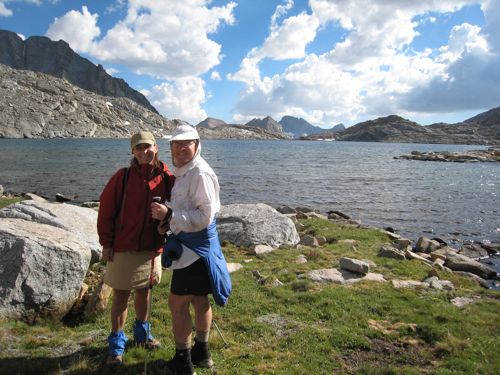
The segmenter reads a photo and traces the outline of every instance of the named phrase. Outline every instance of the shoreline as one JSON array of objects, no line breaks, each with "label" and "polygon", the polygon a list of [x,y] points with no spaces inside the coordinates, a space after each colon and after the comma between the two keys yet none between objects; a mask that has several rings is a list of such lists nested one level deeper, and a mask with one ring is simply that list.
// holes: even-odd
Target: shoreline
[{"label": "shoreline", "polygon": [[[54,200],[52,200],[46,196],[37,192],[21,193],[4,191],[2,185],[0,185],[0,199],[8,199],[23,198],[20,200],[35,200],[39,197],[51,203],[65,203],[88,208],[98,209],[99,205],[99,199],[84,201],[68,197],[63,194],[57,193]],[[394,234],[394,236],[403,237],[407,236],[399,234],[401,230],[390,227],[367,224],[363,224],[360,220],[351,218],[351,216],[339,211],[334,211],[330,210],[325,212],[316,209],[308,208],[310,210],[316,212],[321,215],[327,215],[330,220],[330,212],[340,219],[348,222],[352,225],[362,228],[372,228]],[[445,243],[451,247],[450,244],[462,246],[467,245],[476,245],[490,247],[500,247],[500,242],[498,243],[490,239],[485,239],[478,241],[456,238],[445,240],[439,237],[429,236],[432,239]],[[472,259],[479,261],[490,259],[492,257],[500,256],[500,249],[486,256],[469,257]],[[291,207],[286,205],[275,207],[271,206],[279,212],[281,207]],[[409,239],[416,244],[417,240]],[[419,235],[419,237],[428,237],[424,235]],[[422,229],[421,233],[426,233]]]}]

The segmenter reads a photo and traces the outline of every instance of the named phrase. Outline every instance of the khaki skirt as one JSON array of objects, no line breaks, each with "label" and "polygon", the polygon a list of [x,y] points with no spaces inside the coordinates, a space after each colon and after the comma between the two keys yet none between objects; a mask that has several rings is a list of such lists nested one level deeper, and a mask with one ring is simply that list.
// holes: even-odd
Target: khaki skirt
[{"label": "khaki skirt", "polygon": [[139,252],[119,252],[114,254],[113,261],[108,261],[106,265],[106,269],[104,277],[104,282],[112,288],[120,290],[129,290],[140,289],[149,287],[149,279],[151,271],[151,256],[155,254],[154,261],[153,274],[154,285],[158,284],[161,279],[162,270],[161,263],[161,254],[157,254],[149,251],[143,251]]}]

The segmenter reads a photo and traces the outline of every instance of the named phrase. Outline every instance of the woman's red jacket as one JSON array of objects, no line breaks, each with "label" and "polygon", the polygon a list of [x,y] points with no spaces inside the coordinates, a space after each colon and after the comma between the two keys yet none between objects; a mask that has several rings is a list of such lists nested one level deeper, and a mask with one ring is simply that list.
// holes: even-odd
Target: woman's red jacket
[{"label": "woman's red jacket", "polygon": [[161,197],[161,203],[170,199],[170,194],[175,178],[166,165],[162,163],[162,171],[156,168],[152,174],[153,167],[149,165],[131,165],[126,180],[126,189],[124,189],[124,176],[127,168],[122,168],[111,177],[101,194],[97,225],[100,244],[104,247],[112,248],[115,252],[138,251],[152,251],[161,252],[164,240],[157,230],[157,224],[151,216],[151,208],[152,198],[156,196]]}]

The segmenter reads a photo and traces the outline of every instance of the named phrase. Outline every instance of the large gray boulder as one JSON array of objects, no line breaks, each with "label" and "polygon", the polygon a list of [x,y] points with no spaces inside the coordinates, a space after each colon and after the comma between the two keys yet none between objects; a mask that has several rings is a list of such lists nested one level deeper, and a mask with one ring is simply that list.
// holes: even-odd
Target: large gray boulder
[{"label": "large gray boulder", "polygon": [[217,217],[217,227],[219,234],[221,240],[230,242],[238,246],[247,247],[251,247],[264,244],[276,248],[283,245],[288,246],[295,246],[300,240],[300,239],[294,224],[291,219],[280,213],[270,206],[258,203],[260,204],[234,204],[223,206]]},{"label": "large gray boulder", "polygon": [[63,229],[69,231],[68,235],[82,241],[86,242],[92,253],[92,262],[99,261],[102,251],[96,230],[97,214],[95,210],[68,204],[53,203],[33,200],[25,200],[14,204],[10,205],[0,210],[0,218],[12,218],[25,220],[48,225]]},{"label": "large gray boulder", "polygon": [[86,273],[90,263],[91,253],[88,245],[66,230],[53,226],[20,219],[5,218],[0,221],[0,317],[11,318],[19,318],[29,322],[34,322],[41,318],[60,320],[71,308],[78,296]]},{"label": "large gray boulder", "polygon": [[447,257],[444,265],[454,271],[459,271],[468,272],[476,275],[484,279],[488,279],[492,278],[496,275],[496,271],[486,265],[460,254],[456,254],[450,253]]}]

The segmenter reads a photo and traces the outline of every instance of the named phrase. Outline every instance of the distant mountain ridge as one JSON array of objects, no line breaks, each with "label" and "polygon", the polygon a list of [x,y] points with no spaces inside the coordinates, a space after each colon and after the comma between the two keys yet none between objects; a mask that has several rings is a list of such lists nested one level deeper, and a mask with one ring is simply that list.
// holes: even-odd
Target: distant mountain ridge
[{"label": "distant mountain ridge", "polygon": [[450,124],[440,123],[424,126],[396,115],[387,116],[359,123],[335,134],[322,133],[300,138],[310,140],[327,138],[342,141],[405,143],[450,144],[469,144],[496,145],[500,144],[500,106],[466,120],[462,123]]},{"label": "distant mountain ridge", "polygon": [[[227,139],[231,138],[250,139],[289,139],[289,137],[282,132],[271,131],[266,128],[266,123],[260,122],[261,127],[247,125],[253,121],[254,125],[258,123],[259,119],[255,119],[244,125],[238,124],[228,124],[222,120],[209,117],[195,125],[198,131],[203,138],[214,139]],[[274,120],[267,122],[272,125]]]},{"label": "distant mountain ridge", "polygon": [[272,117],[268,116],[262,119],[256,118],[250,121],[245,124],[247,126],[261,128],[271,132],[279,133],[283,133],[283,129],[282,125],[272,118]]},{"label": "distant mountain ridge", "polygon": [[[20,69],[15,69],[0,63],[0,126],[0,138],[127,138],[139,130],[149,130],[158,138],[168,138],[176,126],[185,122],[181,120],[171,120],[151,111],[126,97],[105,97],[83,89],[70,83],[69,81],[43,73]],[[271,133],[263,129],[240,126],[221,126],[214,129],[199,128],[201,138],[216,139],[286,139],[284,135],[277,133]]]},{"label": "distant mountain ridge", "polygon": [[226,126],[227,124],[222,120],[217,119],[209,117],[207,118],[196,125],[198,128],[202,128],[215,129],[222,126]]},{"label": "distant mountain ridge", "polygon": [[[74,52],[65,41],[52,41],[47,37],[34,36],[23,41],[16,33],[0,29],[0,138],[101,137],[128,137],[132,131],[141,128],[151,129],[159,136],[167,136],[173,125],[184,122],[180,120],[169,120],[161,116],[143,95],[129,86],[124,80],[113,77],[106,73],[101,65],[96,65]],[[496,107],[457,124],[438,123],[424,126],[396,115],[387,116],[359,123],[346,129],[341,123],[329,129],[319,128],[300,118],[285,116],[278,122],[269,116],[262,118],[255,118],[243,125],[226,123],[222,120],[208,118],[198,124],[199,130],[205,137],[215,139],[235,138],[242,139],[289,139],[293,136],[303,139],[332,139],[344,141],[463,144],[500,144],[500,107]],[[56,78],[49,80],[47,73]]]},{"label": "distant mountain ridge", "polygon": [[290,116],[283,116],[279,123],[282,125],[284,132],[292,134],[294,137],[298,137],[308,135],[322,133],[327,133],[331,132],[334,133],[345,129],[345,126],[342,124],[338,124],[331,128],[327,129],[322,128],[312,125],[304,119]]},{"label": "distant mountain ridge", "polygon": [[62,40],[55,42],[46,37],[38,36],[32,36],[23,41],[16,33],[6,30],[0,30],[0,63],[15,69],[27,70],[49,74],[55,77],[64,79],[81,88],[103,96],[118,97],[126,97],[155,113],[158,113],[143,94],[131,88],[124,80],[110,76],[101,65],[96,65],[74,52],[66,42]]}]

